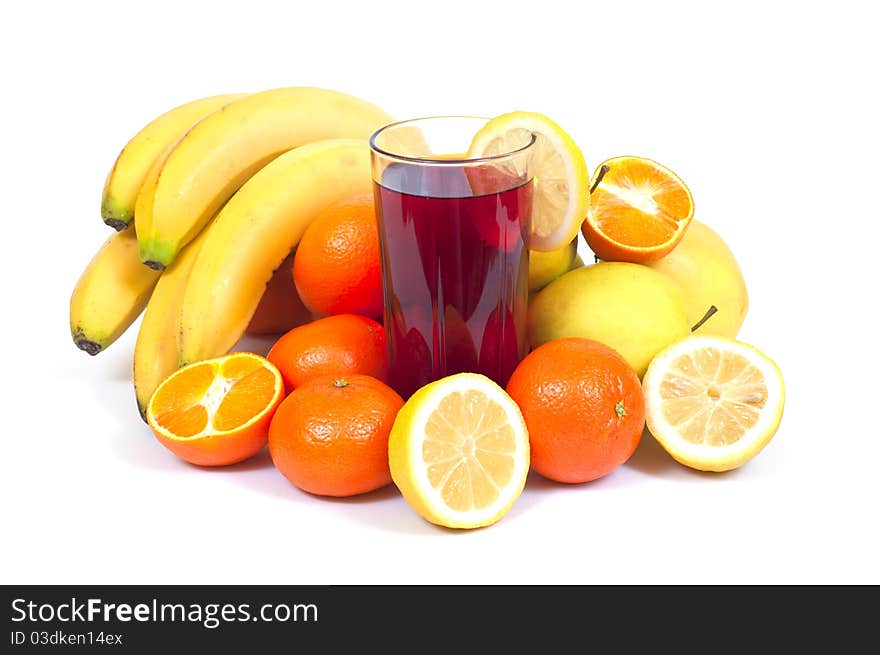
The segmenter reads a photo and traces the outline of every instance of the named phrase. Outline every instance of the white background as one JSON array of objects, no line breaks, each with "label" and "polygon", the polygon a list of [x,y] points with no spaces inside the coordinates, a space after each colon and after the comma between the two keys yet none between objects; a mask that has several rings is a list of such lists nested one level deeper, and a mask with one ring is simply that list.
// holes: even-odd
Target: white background
[{"label": "white background", "polygon": [[[866,2],[736,3],[718,9],[714,3],[522,2],[267,3],[250,0],[235,3],[33,2],[4,10],[0,38],[4,78],[0,145],[3,186],[2,403],[0,582],[7,583],[686,583],[880,582],[878,523],[880,436],[877,420],[878,176],[878,34]],[[68,333],[68,299],[80,271],[109,232],[99,218],[100,188],[117,152],[140,127],[166,109],[196,97],[287,85],[319,85],[360,95],[399,117],[452,113],[492,115],[516,109],[538,110],[556,119],[580,144],[592,169],[606,157],[636,153],[662,161],[685,179],[694,193],[698,218],[722,233],[739,259],[751,292],[751,311],[739,336],[774,357],[785,374],[789,398],[780,431],[759,457],[739,471],[717,476],[687,471],[646,438],[630,462],[596,483],[565,487],[534,477],[508,515],[493,528],[457,533],[430,526],[411,511],[393,487],[351,500],[323,500],[298,491],[273,469],[267,453],[225,470],[202,470],[180,462],[158,444],[136,413],[129,372],[135,329],[95,359],[74,348]]]}]

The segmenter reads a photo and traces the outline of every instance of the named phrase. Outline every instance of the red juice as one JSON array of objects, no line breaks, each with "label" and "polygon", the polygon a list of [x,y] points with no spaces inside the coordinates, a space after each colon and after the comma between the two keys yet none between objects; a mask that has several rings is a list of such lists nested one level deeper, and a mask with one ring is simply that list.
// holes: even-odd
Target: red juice
[{"label": "red juice", "polygon": [[[375,184],[374,191],[380,235],[385,301],[384,321],[389,352],[392,386],[405,398],[428,382],[459,372],[480,372],[504,386],[527,349],[525,329],[528,298],[528,248],[532,195],[532,181],[516,186],[504,185],[498,174],[448,165],[414,167],[393,163],[383,171],[381,184]],[[473,190],[487,187],[503,190],[490,193],[477,193]]]}]

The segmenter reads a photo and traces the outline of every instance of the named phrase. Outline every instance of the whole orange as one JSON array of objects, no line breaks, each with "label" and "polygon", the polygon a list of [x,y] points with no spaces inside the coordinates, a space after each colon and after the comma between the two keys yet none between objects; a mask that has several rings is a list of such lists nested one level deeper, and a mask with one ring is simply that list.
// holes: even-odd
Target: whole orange
[{"label": "whole orange", "polygon": [[255,312],[247,328],[246,332],[253,335],[276,334],[284,333],[295,327],[308,322],[313,318],[310,311],[304,305],[297,292],[294,282],[290,273],[294,258],[292,251],[275,272],[268,283]]},{"label": "whole orange", "polygon": [[345,376],[355,374],[370,375],[384,381],[388,381],[388,366],[384,327],[363,315],[342,314],[323,318],[295,328],[280,337],[270,350],[266,358],[281,371],[288,392],[311,379],[323,375]]},{"label": "whole orange", "polygon": [[566,338],[550,341],[539,347],[522,360],[509,380],[507,391],[520,407],[529,433],[532,468],[543,476],[559,482],[572,483],[586,482],[606,475],[629,458],[639,443],[645,423],[645,403],[638,376],[621,355],[609,347],[595,341],[579,338]]},{"label": "whole orange", "polygon": [[269,450],[276,468],[294,485],[313,494],[332,496],[350,496],[374,490],[391,483],[388,453],[388,440],[394,420],[403,403],[402,398],[383,382],[366,375],[326,376],[316,378],[300,386],[287,396],[274,415],[269,430]]},{"label": "whole orange", "polygon": [[344,313],[358,313],[377,319],[382,315],[383,303],[379,243],[375,210],[372,194],[358,196],[329,207],[314,218],[305,231],[297,249],[293,267],[293,275],[297,289],[305,305],[317,315],[330,315]]}]

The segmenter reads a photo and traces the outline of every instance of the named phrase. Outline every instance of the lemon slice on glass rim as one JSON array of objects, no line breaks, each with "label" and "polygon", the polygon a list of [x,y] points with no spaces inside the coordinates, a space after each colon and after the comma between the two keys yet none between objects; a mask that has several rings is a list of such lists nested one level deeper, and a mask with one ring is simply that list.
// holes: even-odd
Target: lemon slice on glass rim
[{"label": "lemon slice on glass rim", "polygon": [[501,518],[519,496],[525,484],[530,462],[528,433],[518,406],[502,388],[485,376],[471,373],[459,373],[423,386],[405,404],[396,417],[389,439],[389,463],[392,477],[408,504],[422,517],[435,524],[453,528],[474,528],[490,525]]},{"label": "lemon slice on glass rim", "polygon": [[699,470],[720,472],[737,468],[752,459],[772,439],[781,421],[785,397],[785,387],[781,371],[773,361],[757,349],[741,342],[715,336],[691,336],[675,343],[656,355],[649,366],[643,380],[647,426],[654,438],[680,463]]},{"label": "lemon slice on glass rim", "polygon": [[533,162],[534,178],[533,183],[532,230],[529,246],[531,250],[548,251],[560,248],[575,238],[587,214],[590,197],[589,191],[590,177],[583,154],[573,140],[560,126],[544,115],[532,112],[517,111],[501,115],[488,121],[474,137],[468,152],[468,158],[490,157],[512,151],[525,141],[526,132],[535,135]]}]

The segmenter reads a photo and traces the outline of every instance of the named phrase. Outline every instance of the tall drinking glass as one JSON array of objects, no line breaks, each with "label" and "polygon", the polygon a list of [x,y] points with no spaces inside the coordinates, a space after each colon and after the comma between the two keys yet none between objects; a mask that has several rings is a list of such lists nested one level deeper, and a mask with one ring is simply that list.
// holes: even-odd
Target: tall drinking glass
[{"label": "tall drinking glass", "polygon": [[375,203],[379,229],[384,295],[384,321],[390,360],[392,386],[405,398],[426,383],[454,373],[469,371],[484,374],[503,386],[526,351],[526,317],[528,298],[528,249],[532,201],[532,162],[535,139],[531,133],[512,134],[494,148],[498,153],[471,159],[467,155],[472,138],[488,119],[473,117],[433,117],[393,123],[377,131],[370,139]]}]

